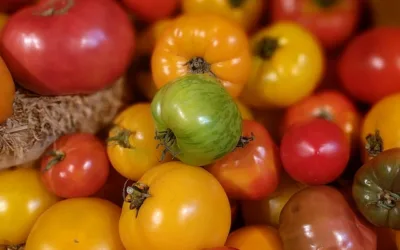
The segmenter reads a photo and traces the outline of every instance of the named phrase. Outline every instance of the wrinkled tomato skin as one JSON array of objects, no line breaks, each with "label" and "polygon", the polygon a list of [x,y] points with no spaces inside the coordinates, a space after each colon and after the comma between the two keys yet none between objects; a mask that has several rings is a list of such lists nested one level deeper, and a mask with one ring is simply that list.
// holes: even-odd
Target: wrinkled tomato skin
[{"label": "wrinkled tomato skin", "polygon": [[[44,154],[41,163],[41,167],[42,179],[48,190],[60,197],[66,198],[83,197],[92,195],[99,191],[106,182],[108,177],[110,168],[105,146],[97,137],[91,134],[81,133],[63,135],[51,145]],[[50,162],[56,158],[49,153],[53,152],[64,155],[64,158],[48,168]]]},{"label": "wrinkled tomato skin", "polygon": [[312,186],[304,189],[293,195],[283,209],[281,214],[279,232],[283,242],[285,250],[314,250],[316,245],[321,249],[362,250],[376,250],[376,236],[375,231],[361,221],[352,210],[343,196],[338,190],[328,186]]},{"label": "wrinkled tomato skin", "polygon": [[[374,158],[366,162],[356,173],[353,184],[353,197],[359,210],[368,221],[378,227],[386,227],[398,230],[400,227],[400,205],[398,197],[400,190],[400,148],[394,148],[382,152]],[[385,206],[387,203],[390,199],[388,206]]]},{"label": "wrinkled tomato skin", "polygon": [[377,27],[362,33],[353,39],[346,47],[339,60],[338,71],[341,81],[342,86],[355,98],[360,101],[370,104],[374,103],[389,95],[400,91],[400,86],[397,81],[400,77],[400,65],[398,62],[400,59],[400,29],[389,27]]}]

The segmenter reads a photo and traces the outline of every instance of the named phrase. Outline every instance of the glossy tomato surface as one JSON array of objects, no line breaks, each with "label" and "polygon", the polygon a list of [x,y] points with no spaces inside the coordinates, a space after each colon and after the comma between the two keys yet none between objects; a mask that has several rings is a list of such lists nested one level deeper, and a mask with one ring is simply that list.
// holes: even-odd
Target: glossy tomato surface
[{"label": "glossy tomato surface", "polygon": [[343,86],[352,96],[360,101],[371,104],[376,102],[387,96],[396,92],[400,91],[400,86],[398,82],[400,78],[400,65],[398,62],[400,59],[400,29],[393,27],[376,27],[362,33],[352,40],[348,45],[340,58],[338,72]]},{"label": "glossy tomato surface", "polygon": [[263,225],[255,225],[253,226],[246,226],[238,229],[232,232],[229,236],[225,245],[227,246],[236,248],[242,250],[253,250],[257,249],[270,250],[282,250],[283,248],[282,242],[279,236],[278,230],[272,227]]},{"label": "glossy tomato surface", "polygon": [[326,184],[333,181],[340,176],[346,167],[350,156],[350,147],[347,139],[342,129],[332,122],[321,119],[314,119],[309,121],[292,126],[285,134],[282,140],[280,150],[281,158],[283,166],[287,173],[294,179],[300,182],[312,185]]},{"label": "glossy tomato surface", "polygon": [[97,192],[105,183],[109,174],[109,162],[107,156],[105,145],[95,135],[83,133],[76,133],[62,136],[51,145],[44,154],[41,163],[41,167],[42,179],[48,189],[60,197],[67,198],[90,196]]},{"label": "glossy tomato surface", "polygon": [[154,21],[169,17],[177,8],[180,2],[179,0],[122,0],[123,3],[132,11],[134,15],[143,20],[149,22],[154,22]]},{"label": "glossy tomato surface", "polygon": [[2,56],[9,68],[14,78],[24,87],[39,94],[46,95],[89,94],[100,90],[114,83],[125,71],[128,67],[133,54],[134,44],[134,33],[133,28],[127,15],[124,11],[115,1],[105,0],[70,0],[66,1],[60,0],[44,0],[33,6],[25,8],[12,16],[2,32],[0,48]]},{"label": "glossy tomato surface", "polygon": [[338,190],[328,186],[312,186],[304,189],[293,195],[283,209],[281,216],[279,231],[285,250],[294,250],[334,249],[349,250],[376,250],[376,234],[371,228],[360,221],[352,210],[343,196]]}]

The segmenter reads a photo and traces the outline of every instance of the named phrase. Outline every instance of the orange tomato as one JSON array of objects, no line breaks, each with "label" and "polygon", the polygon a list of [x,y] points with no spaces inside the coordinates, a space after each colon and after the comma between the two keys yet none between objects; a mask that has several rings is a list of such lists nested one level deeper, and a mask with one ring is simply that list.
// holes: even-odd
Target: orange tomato
[{"label": "orange tomato", "polygon": [[118,232],[118,223],[121,211],[121,208],[111,202],[97,198],[87,198],[74,198],[64,200],[54,205],[45,212],[42,215],[36,222],[29,235],[25,246],[25,250],[67,250],[71,249],[78,250],[124,250]]},{"label": "orange tomato", "polygon": [[263,7],[264,0],[200,0],[182,0],[182,9],[184,13],[211,13],[216,14],[233,21],[237,23],[247,30],[250,30],[255,27],[261,17],[263,11]]},{"label": "orange tomato", "polygon": [[239,229],[235,231],[230,234],[225,245],[229,247],[233,247],[242,250],[256,250],[260,249],[265,250],[283,250],[283,244],[279,236],[278,230],[272,227],[264,225],[256,225],[252,226],[246,226]]},{"label": "orange tomato", "polygon": [[235,101],[237,105],[242,116],[242,119],[247,120],[254,120],[254,116],[251,110],[244,104],[238,99],[235,99]]},{"label": "orange tomato", "polygon": [[193,73],[206,74],[210,74],[218,78],[232,97],[238,97],[249,77],[251,59],[247,36],[243,29],[228,20],[216,15],[206,14],[192,14],[190,15],[183,15],[177,18],[158,40],[152,56],[151,66],[153,74],[153,79],[157,88],[160,88],[172,80],[184,75]]},{"label": "orange tomato", "polygon": [[0,123],[2,123],[6,121],[13,113],[13,105],[15,94],[15,86],[11,74],[2,58],[0,58],[0,113]]}]

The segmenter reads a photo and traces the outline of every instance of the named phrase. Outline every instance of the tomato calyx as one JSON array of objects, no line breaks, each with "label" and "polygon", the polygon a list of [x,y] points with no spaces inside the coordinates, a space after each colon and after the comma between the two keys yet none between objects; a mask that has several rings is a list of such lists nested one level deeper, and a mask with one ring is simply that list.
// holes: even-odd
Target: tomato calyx
[{"label": "tomato calyx", "polygon": [[47,171],[51,169],[52,167],[65,159],[65,153],[61,151],[55,150],[53,150],[48,153],[48,155],[52,157],[51,158],[44,169],[44,171]]},{"label": "tomato calyx", "polygon": [[255,137],[253,133],[252,132],[250,136],[241,136],[237,145],[235,149],[238,148],[243,148],[247,145],[252,141],[256,138]]},{"label": "tomato calyx", "polygon": [[130,136],[136,133],[124,128],[118,128],[118,130],[119,130],[115,136],[110,137],[106,140],[107,144],[111,143],[115,143],[120,146],[127,149],[132,149],[135,147],[133,146],[132,146],[129,140]]},{"label": "tomato calyx", "polygon": [[184,66],[188,66],[188,72],[194,74],[209,74],[215,77],[215,75],[211,70],[211,66],[204,58],[200,57],[194,57],[184,64]]},{"label": "tomato calyx", "polygon": [[159,140],[160,142],[157,146],[158,149],[160,145],[164,147],[164,150],[162,152],[161,158],[160,161],[162,161],[164,160],[167,153],[170,152],[172,155],[173,159],[180,153],[178,152],[174,152],[173,153],[172,148],[176,142],[176,137],[172,130],[168,128],[164,131],[156,131],[155,137],[154,138],[155,140]]},{"label": "tomato calyx", "polygon": [[395,207],[396,207],[396,203],[400,201],[400,195],[390,191],[386,190],[382,190],[377,196],[378,197],[378,201],[375,203],[378,207],[386,209],[391,209]]},{"label": "tomato calyx", "polygon": [[383,140],[380,134],[379,130],[375,130],[374,134],[369,134],[366,136],[366,140],[367,142],[365,146],[365,150],[366,149],[369,156],[374,157],[376,156],[384,150],[383,144]]},{"label": "tomato calyx", "polygon": [[137,182],[126,188],[126,192],[127,194],[124,201],[130,203],[130,207],[129,205],[130,210],[136,209],[136,218],[138,215],[139,211],[145,200],[151,196],[149,192],[149,186],[145,184]]},{"label": "tomato calyx", "polygon": [[325,109],[319,109],[315,112],[314,117],[316,118],[325,119],[323,120],[333,121],[333,116],[330,112]]},{"label": "tomato calyx", "polygon": [[2,246],[7,247],[4,249],[9,250],[22,250],[24,246],[24,244],[19,244],[21,245],[7,245],[9,246],[0,245],[0,249]]},{"label": "tomato calyx", "polygon": [[244,2],[244,0],[230,0],[228,1],[231,7],[233,8],[237,8],[241,7]]},{"label": "tomato calyx", "polygon": [[61,15],[65,14],[75,5],[75,1],[73,0],[62,1],[60,0],[50,0],[47,4],[47,5],[43,10],[32,13],[35,15],[38,15],[46,17],[47,16]]},{"label": "tomato calyx", "polygon": [[256,46],[254,53],[257,56],[265,60],[268,60],[272,58],[275,52],[279,47],[279,43],[277,38],[269,37],[263,37],[258,43]]},{"label": "tomato calyx", "polygon": [[321,8],[325,9],[329,8],[333,6],[337,3],[337,0],[314,0],[314,3]]}]

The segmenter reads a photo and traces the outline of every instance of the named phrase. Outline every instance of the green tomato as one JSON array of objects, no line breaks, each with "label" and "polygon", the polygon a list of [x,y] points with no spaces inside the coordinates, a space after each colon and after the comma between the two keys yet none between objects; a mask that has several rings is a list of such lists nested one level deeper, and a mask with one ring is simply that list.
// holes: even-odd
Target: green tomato
[{"label": "green tomato", "polygon": [[156,94],[151,104],[153,118],[155,122],[156,130],[156,139],[160,140],[160,144],[169,152],[184,163],[195,166],[204,166],[212,163],[234,150],[241,138],[242,128],[242,119],[238,108],[234,100],[216,78],[208,75],[193,74],[189,74],[170,82],[162,87]]}]

